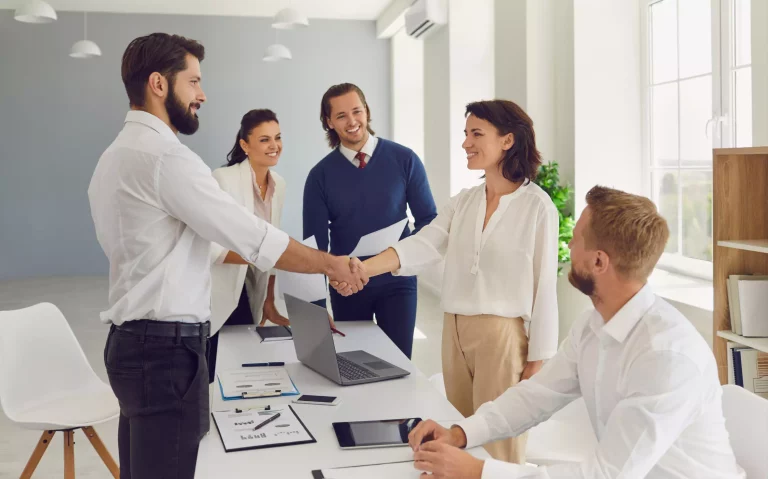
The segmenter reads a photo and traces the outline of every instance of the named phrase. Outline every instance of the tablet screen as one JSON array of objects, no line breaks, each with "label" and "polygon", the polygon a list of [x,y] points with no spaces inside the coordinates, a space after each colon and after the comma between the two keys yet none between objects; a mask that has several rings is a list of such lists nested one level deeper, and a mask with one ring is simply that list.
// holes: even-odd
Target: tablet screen
[{"label": "tablet screen", "polygon": [[407,445],[409,432],[421,422],[421,418],[407,418],[409,419],[332,423],[341,448],[369,447]]}]

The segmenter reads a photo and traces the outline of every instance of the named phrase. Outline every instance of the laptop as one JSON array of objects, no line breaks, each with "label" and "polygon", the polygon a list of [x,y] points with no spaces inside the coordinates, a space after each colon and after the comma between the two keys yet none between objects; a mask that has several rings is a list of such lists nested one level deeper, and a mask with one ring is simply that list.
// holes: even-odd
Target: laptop
[{"label": "laptop", "polygon": [[342,386],[362,384],[404,377],[411,373],[364,351],[351,351],[337,354],[326,309],[285,293],[285,300],[294,338],[294,345],[298,359],[306,366]]}]

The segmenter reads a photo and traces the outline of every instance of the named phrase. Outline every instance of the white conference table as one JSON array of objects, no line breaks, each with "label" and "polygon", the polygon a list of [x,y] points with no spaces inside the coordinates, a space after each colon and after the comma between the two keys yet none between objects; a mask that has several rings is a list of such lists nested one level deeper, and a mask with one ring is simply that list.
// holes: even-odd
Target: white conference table
[{"label": "white conference table", "polygon": [[[292,405],[294,409],[316,440],[317,443],[225,453],[216,427],[212,420],[210,433],[201,441],[195,478],[249,478],[312,479],[312,470],[411,461],[413,452],[407,447],[398,447],[352,450],[340,450],[331,423],[346,421],[395,419],[414,417],[429,418],[448,425],[463,418],[447,400],[373,322],[341,322],[336,325],[347,337],[334,336],[337,352],[356,350],[364,350],[411,372],[408,377],[369,384],[341,387],[298,362],[292,341],[285,341],[261,343],[259,337],[246,326],[226,327],[220,333],[217,363],[217,370],[236,368],[248,362],[284,361],[291,377],[301,393],[337,396],[343,401],[338,406]],[[284,397],[229,401],[223,401],[218,388],[212,389],[212,411],[270,405],[275,406],[290,404],[295,397]],[[483,448],[476,448],[469,451],[478,458],[489,457]]]}]

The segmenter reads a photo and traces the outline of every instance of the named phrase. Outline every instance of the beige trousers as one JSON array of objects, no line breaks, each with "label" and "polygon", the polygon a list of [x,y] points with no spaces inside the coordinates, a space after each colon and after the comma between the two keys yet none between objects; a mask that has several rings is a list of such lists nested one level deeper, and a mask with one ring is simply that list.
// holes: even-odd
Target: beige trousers
[{"label": "beige trousers", "polygon": [[[495,399],[510,387],[518,383],[527,360],[528,342],[523,320],[519,318],[507,318],[489,315],[465,316],[445,313],[442,343],[442,361],[445,386],[448,399],[465,417],[469,417],[484,403]],[[487,444],[484,449],[495,459],[525,465],[525,450],[527,434]]]}]

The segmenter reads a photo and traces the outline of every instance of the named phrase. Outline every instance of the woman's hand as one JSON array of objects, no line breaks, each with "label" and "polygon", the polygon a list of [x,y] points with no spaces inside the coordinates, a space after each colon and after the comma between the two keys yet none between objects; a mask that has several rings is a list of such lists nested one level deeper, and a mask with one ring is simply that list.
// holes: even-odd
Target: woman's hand
[{"label": "woman's hand", "polygon": [[275,305],[274,300],[267,299],[264,304],[263,309],[263,317],[260,326],[264,326],[267,320],[268,320],[275,324],[282,326],[289,326],[290,324],[289,319],[281,315],[277,309]]}]

